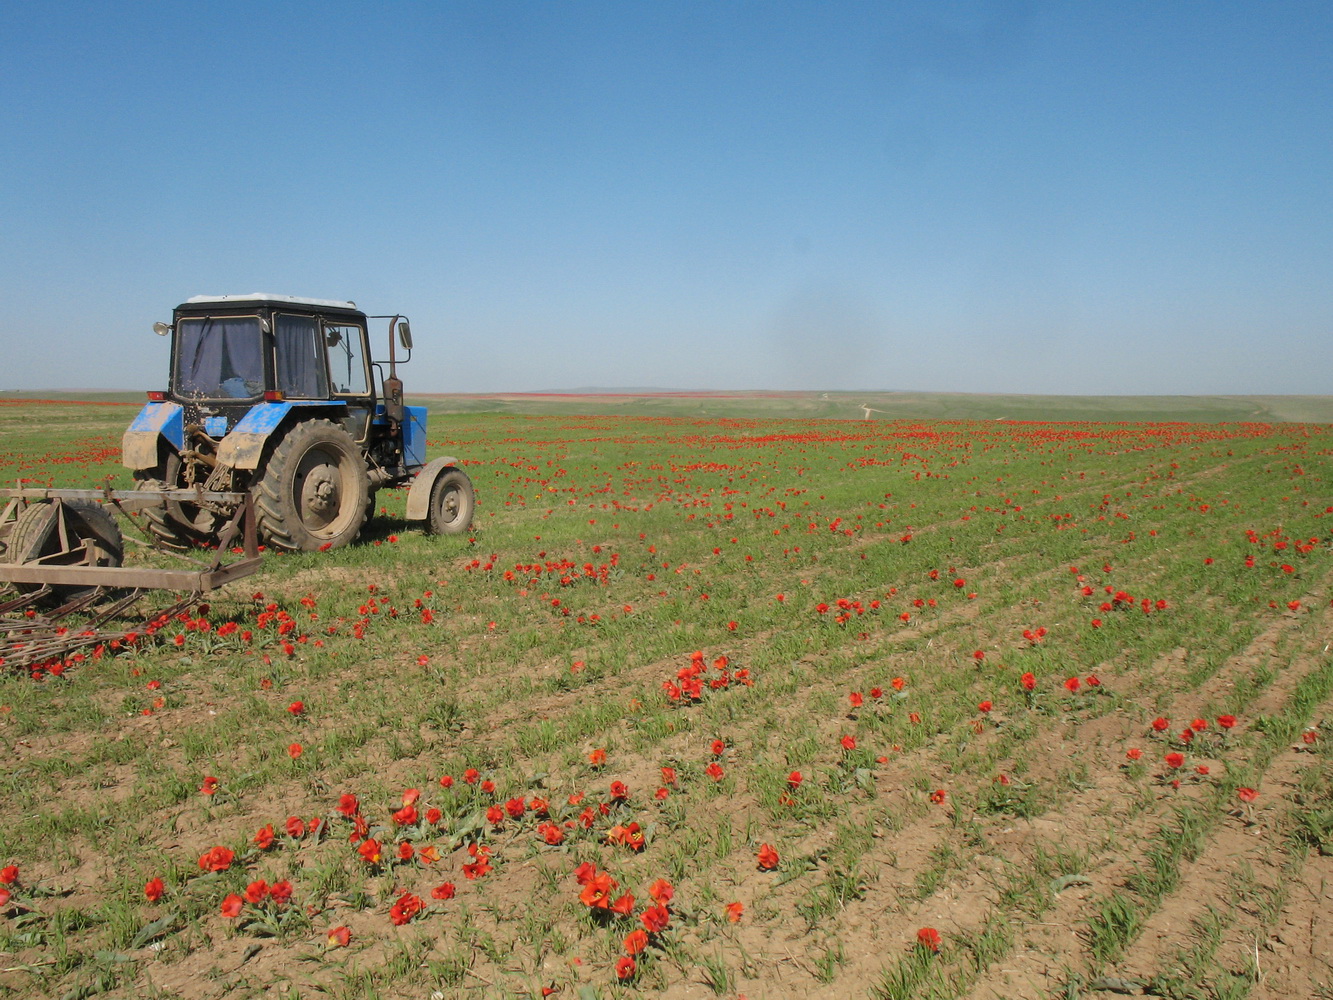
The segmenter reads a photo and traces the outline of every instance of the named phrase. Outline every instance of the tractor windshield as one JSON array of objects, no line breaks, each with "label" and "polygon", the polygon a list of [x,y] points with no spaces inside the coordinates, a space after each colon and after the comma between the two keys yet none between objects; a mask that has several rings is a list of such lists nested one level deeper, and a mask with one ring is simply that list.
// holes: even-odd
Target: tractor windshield
[{"label": "tractor windshield", "polygon": [[264,387],[263,358],[259,319],[255,317],[181,318],[176,325],[176,343],[174,390],[177,395],[205,399],[252,398],[262,394]]}]

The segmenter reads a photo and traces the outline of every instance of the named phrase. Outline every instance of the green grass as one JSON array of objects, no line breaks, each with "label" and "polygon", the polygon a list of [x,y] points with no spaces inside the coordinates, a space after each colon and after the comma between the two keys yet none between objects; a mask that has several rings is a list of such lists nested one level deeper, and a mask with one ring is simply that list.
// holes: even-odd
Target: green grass
[{"label": "green grass", "polygon": [[[835,395],[777,419],[791,398],[641,400],[605,415],[518,412],[532,403],[432,399],[431,451],[462,454],[481,503],[469,536],[434,539],[400,523],[406,494],[386,490],[360,544],[334,552],[278,556],[166,630],[185,638],[79,664],[35,682],[24,670],[0,677],[0,729],[16,749],[0,769],[0,793],[13,820],[0,829],[0,865],[18,865],[17,901],[0,921],[0,948],[12,953],[0,990],[54,997],[95,982],[102,991],[147,992],[155,962],[171,963],[181,982],[222,968],[239,991],[288,990],[276,970],[241,958],[258,941],[329,995],[528,995],[553,981],[570,995],[630,995],[693,980],[726,995],[866,988],[876,996],[961,997],[1004,965],[1059,899],[1116,859],[1129,874],[1089,896],[1073,917],[1082,944],[1052,961],[1083,975],[1119,959],[1229,814],[1237,786],[1260,780],[1333,695],[1333,666],[1319,645],[1330,620],[1329,426],[995,422],[997,400],[897,399],[910,419],[828,420],[849,399]],[[0,407],[0,473],[74,485],[129,481],[113,453],[130,408],[45,404],[40,427],[20,407]],[[1226,714],[1243,720],[1233,738],[1202,737],[1188,752],[1211,772],[1172,793],[1147,724],[1158,714]],[[653,935],[633,979],[620,985],[614,967],[659,877],[674,883],[670,927]],[[1304,784],[1280,851],[1292,856],[1329,838],[1328,802]],[[612,875],[636,900],[627,916],[588,910],[572,873],[583,860]],[[294,906],[222,917],[221,900],[259,878],[292,880]],[[355,829],[336,807],[351,792],[387,858],[372,870],[348,841]],[[1177,415],[1255,415],[1255,400],[1154,402]],[[321,817],[326,833],[255,847],[257,830]],[[544,798],[564,841],[547,844],[532,813],[503,812],[517,798]],[[704,665],[699,698],[669,696],[697,649]],[[197,858],[215,844],[237,850],[231,871],[205,876]],[[1226,994],[1214,947],[1192,957],[1200,981]],[[406,892],[429,904],[411,923],[393,926],[389,908]],[[493,849],[493,872],[467,879],[467,844]],[[394,820],[409,788],[440,822]],[[939,923],[945,946],[931,955],[912,945],[917,926]],[[1102,418],[1151,413],[1143,401],[1097,401]],[[127,946],[170,912],[153,958]],[[647,834],[641,852],[608,840],[631,821]],[[403,841],[440,853],[432,863],[397,858]],[[883,963],[868,969],[857,933],[871,934]],[[156,874],[168,885],[163,902],[148,903],[142,886]],[[352,927],[349,949],[324,949],[328,930]],[[756,865],[762,842],[782,855],[774,873]],[[449,880],[458,897],[432,903],[429,890]],[[1133,744],[1153,752],[1131,768],[1123,754]],[[950,924],[931,914],[961,893]],[[725,919],[730,902],[746,907],[738,928]],[[1064,839],[1019,835],[1056,828]]]}]

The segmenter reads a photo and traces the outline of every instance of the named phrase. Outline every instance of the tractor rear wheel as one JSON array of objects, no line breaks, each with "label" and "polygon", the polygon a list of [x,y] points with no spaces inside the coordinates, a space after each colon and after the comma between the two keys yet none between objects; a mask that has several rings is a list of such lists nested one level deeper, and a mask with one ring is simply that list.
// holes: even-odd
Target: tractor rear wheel
[{"label": "tractor rear wheel", "polygon": [[468,532],[475,508],[475,496],[471,480],[461,469],[447,468],[436,480],[432,486],[425,529],[432,534],[460,534]]},{"label": "tractor rear wheel", "polygon": [[[16,564],[39,561],[49,566],[77,566],[88,565],[118,567],[122,564],[124,545],[121,531],[113,516],[101,505],[89,500],[72,499],[59,501],[31,503],[23,510],[13,527],[6,553],[7,561]],[[51,585],[51,593],[57,600],[66,601],[93,588],[85,585]],[[22,593],[32,593],[40,589],[43,584],[15,583],[15,587]],[[88,560],[87,542],[92,542],[92,561]]]},{"label": "tractor rear wheel", "polygon": [[368,494],[367,466],[354,440],[340,427],[324,419],[312,419],[294,425],[277,443],[258,481],[258,529],[265,543],[291,551],[313,551],[344,546],[356,538],[365,520]]},{"label": "tractor rear wheel", "polygon": [[[147,529],[156,544],[162,548],[177,551],[184,551],[215,540],[224,518],[218,513],[188,502],[167,501],[165,506],[143,508],[143,514]],[[152,469],[140,470],[135,473],[138,488],[144,490],[176,489],[189,488],[184,478],[184,467],[179,454],[172,451],[160,465]]]}]

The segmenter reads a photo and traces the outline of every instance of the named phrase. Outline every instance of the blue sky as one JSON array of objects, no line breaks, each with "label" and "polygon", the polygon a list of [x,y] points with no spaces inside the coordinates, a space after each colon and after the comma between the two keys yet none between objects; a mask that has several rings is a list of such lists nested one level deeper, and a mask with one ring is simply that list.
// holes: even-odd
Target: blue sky
[{"label": "blue sky", "polygon": [[0,16],[0,388],[155,388],[165,383],[166,347],[148,328],[191,294],[259,291],[355,300],[366,310],[410,315],[419,349],[403,375],[409,391],[504,391],[626,386],[713,389],[827,389],[1104,394],[1329,393],[1333,356],[1333,7],[1326,3],[684,3],[74,3],[8,4]]}]

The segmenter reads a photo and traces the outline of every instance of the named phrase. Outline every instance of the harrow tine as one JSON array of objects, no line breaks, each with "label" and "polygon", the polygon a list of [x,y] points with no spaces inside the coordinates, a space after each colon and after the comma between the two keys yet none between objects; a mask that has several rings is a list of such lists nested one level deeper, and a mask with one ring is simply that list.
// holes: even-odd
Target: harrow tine
[{"label": "harrow tine", "polygon": [[[168,607],[144,617],[134,627],[125,627],[123,623],[105,629],[108,623],[122,618],[147,592],[141,589],[125,591],[97,588],[53,610],[37,614],[33,608],[46,593],[47,587],[0,604],[0,634],[0,665],[15,667],[64,663],[79,650],[90,646],[107,645],[124,640],[132,633],[142,634],[148,624],[169,620],[200,599],[200,593],[191,592]],[[91,616],[78,627],[63,624],[72,616],[90,612]]]},{"label": "harrow tine", "polygon": [[50,621],[55,621],[72,614],[80,612],[96,603],[104,597],[104,588],[95,588],[79,594],[47,614]]},{"label": "harrow tine", "polygon": [[24,594],[20,593],[16,596],[0,603],[0,614],[10,613],[14,611],[23,611],[35,605],[50,592],[49,587],[44,586],[36,591]]},{"label": "harrow tine", "polygon": [[9,634],[21,633],[28,634],[41,630],[51,628],[50,623],[43,619],[38,618],[30,619],[25,618],[21,619],[0,619],[0,633]]}]

